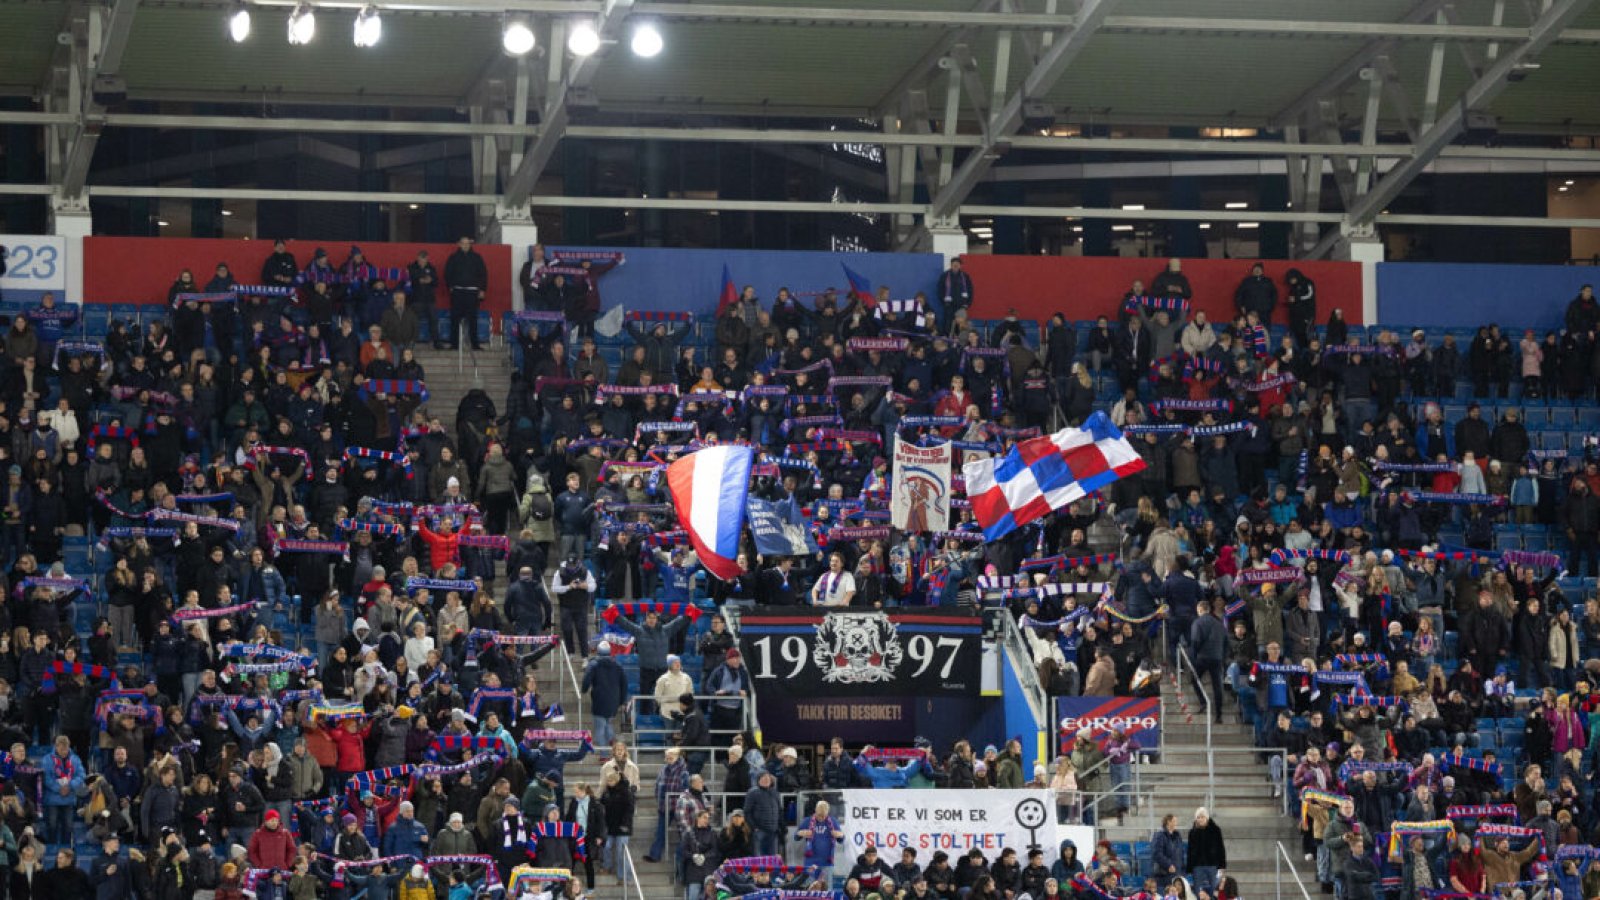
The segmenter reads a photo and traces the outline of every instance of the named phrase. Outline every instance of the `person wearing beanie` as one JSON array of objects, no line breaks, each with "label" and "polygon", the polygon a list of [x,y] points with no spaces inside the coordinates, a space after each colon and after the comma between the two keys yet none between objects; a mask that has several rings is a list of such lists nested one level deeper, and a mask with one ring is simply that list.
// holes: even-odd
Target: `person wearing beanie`
[{"label": "person wearing beanie", "polygon": [[383,834],[380,844],[380,856],[410,856],[419,858],[427,855],[429,839],[426,827],[416,819],[413,804],[410,800],[399,803],[396,815]]},{"label": "person wearing beanie", "polygon": [[247,857],[251,868],[288,870],[292,867],[296,852],[294,839],[282,822],[278,809],[268,809],[263,818],[262,826],[251,835],[247,849]]},{"label": "person wearing beanie", "polygon": [[[331,855],[337,860],[367,860],[377,855],[360,830],[358,816],[347,812],[340,818],[340,829],[333,842]],[[350,869],[343,873],[347,888],[353,893],[366,884],[370,874],[363,870]]]},{"label": "person wearing beanie", "polygon": [[727,651],[722,665],[717,667],[703,683],[703,690],[718,697],[711,705],[710,728],[715,732],[729,732],[739,730],[744,719],[745,705],[753,694],[753,688],[748,670],[743,667],[740,651],[735,647]]},{"label": "person wearing beanie", "polygon": [[593,739],[596,744],[602,746],[609,744],[615,734],[613,723],[619,711],[628,704],[629,690],[626,674],[620,664],[613,656],[611,642],[602,640],[597,646],[597,655],[588,660],[585,666],[581,687],[582,691],[589,694],[592,718]]},{"label": "person wearing beanie", "polygon": [[464,817],[461,812],[452,812],[449,817],[445,826],[438,831],[429,842],[429,855],[464,855],[477,853],[478,845],[471,831],[467,829]]},{"label": "person wearing beanie", "polygon": [[435,887],[424,866],[420,864],[413,864],[410,868],[408,874],[399,885],[398,900],[438,900]]}]

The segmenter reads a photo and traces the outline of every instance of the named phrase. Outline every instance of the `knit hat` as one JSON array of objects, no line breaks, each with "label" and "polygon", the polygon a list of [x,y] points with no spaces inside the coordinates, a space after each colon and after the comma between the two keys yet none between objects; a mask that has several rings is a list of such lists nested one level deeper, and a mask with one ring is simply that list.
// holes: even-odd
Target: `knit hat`
[{"label": "knit hat", "polygon": [[602,639],[597,646],[597,653],[602,656],[610,656],[612,649],[610,642]]},{"label": "knit hat", "polygon": [[420,864],[414,864],[410,870],[410,874],[413,879],[422,879],[425,875],[425,868]]},{"label": "knit hat", "polygon": [[264,816],[264,822],[268,823],[280,821],[280,813],[275,809],[268,809]]},{"label": "knit hat", "polygon": [[345,826],[353,825],[357,823],[357,819],[356,816],[350,813],[345,813],[341,819],[341,824]]}]

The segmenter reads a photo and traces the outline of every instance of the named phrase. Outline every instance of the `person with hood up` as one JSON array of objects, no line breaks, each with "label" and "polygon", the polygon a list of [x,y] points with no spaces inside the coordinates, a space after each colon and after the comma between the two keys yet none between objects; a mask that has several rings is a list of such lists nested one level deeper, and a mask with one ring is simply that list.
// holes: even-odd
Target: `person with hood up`
[{"label": "person with hood up", "polygon": [[1316,290],[1315,283],[1296,268],[1290,268],[1285,276],[1286,292],[1285,300],[1288,313],[1290,329],[1298,347],[1302,349],[1309,347],[1316,316]]},{"label": "person with hood up", "polygon": [[521,521],[532,533],[532,538],[535,543],[545,545],[553,543],[556,537],[554,514],[554,500],[545,477],[542,473],[534,470],[529,472],[520,506]]}]

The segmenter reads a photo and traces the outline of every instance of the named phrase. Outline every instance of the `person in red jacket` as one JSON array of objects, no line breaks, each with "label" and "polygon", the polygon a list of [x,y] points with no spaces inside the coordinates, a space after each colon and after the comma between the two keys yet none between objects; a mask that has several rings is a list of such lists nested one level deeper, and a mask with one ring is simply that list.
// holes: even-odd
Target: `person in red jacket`
[{"label": "person in red jacket", "polygon": [[418,526],[419,532],[429,547],[430,567],[436,572],[447,564],[459,562],[459,536],[451,523],[447,522],[442,526],[442,532],[436,532],[429,528],[425,520],[419,518]]},{"label": "person in red jacket", "polygon": [[291,870],[296,856],[295,840],[282,825],[279,812],[273,808],[265,812],[262,828],[256,830],[251,837],[247,851],[251,868]]},{"label": "person in red jacket", "polygon": [[354,719],[348,719],[327,733],[335,746],[337,754],[337,784],[346,784],[352,775],[366,771],[364,743],[370,731],[370,723],[358,728],[357,723]]}]

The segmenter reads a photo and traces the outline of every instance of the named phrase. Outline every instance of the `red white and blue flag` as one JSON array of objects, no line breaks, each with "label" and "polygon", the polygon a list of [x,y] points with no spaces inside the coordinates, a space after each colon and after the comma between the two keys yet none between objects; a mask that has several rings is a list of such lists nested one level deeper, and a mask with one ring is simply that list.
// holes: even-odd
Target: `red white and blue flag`
[{"label": "red white and blue flag", "polygon": [[870,280],[852,269],[848,265],[841,263],[845,275],[849,286],[849,296],[860,300],[865,307],[875,307],[876,299]]},{"label": "red white and blue flag", "polygon": [[1126,476],[1144,470],[1147,465],[1103,412],[1094,412],[1080,428],[1071,428],[1018,443],[1005,457],[973,460],[963,466],[967,496],[987,541],[995,541],[1016,528],[1066,506]]},{"label": "red white and blue flag", "polygon": [[740,534],[745,520],[747,495],[753,458],[752,447],[737,445],[719,445],[700,449],[673,463],[667,468],[667,479],[676,512],[702,564],[715,576],[727,582],[740,574],[737,560]]},{"label": "red white and blue flag", "polygon": [[719,318],[726,309],[737,303],[740,295],[731,276],[731,271],[728,265],[724,264],[722,276],[722,282],[716,314]]}]

